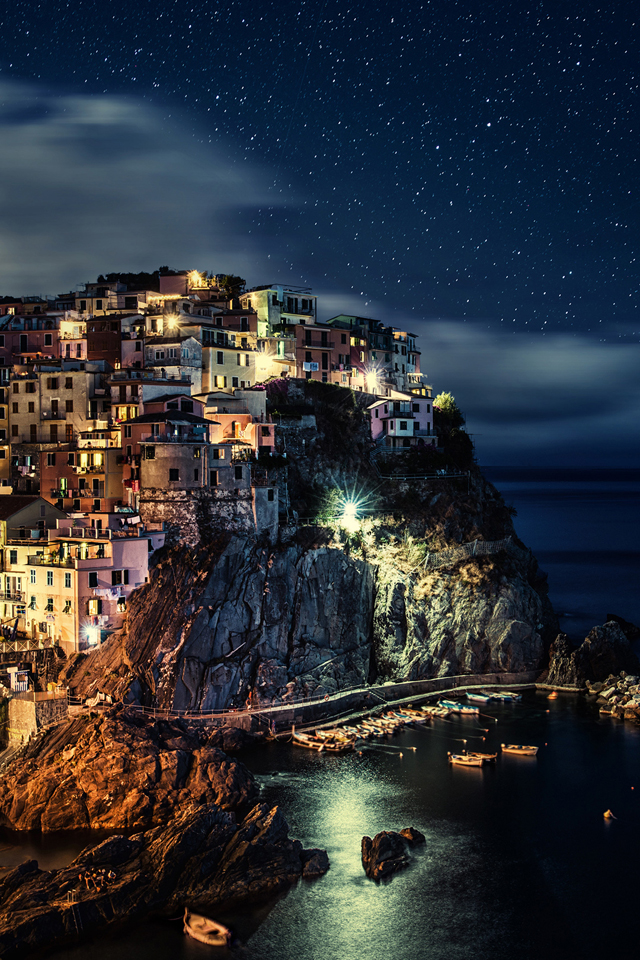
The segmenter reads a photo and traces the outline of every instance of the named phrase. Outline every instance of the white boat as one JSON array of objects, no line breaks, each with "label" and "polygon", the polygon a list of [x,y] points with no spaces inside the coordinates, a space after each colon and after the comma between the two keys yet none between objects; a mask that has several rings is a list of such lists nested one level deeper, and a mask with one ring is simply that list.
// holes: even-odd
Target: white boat
[{"label": "white boat", "polygon": [[509,744],[501,744],[502,752],[526,756],[536,756],[538,751],[538,746]]},{"label": "white boat", "polygon": [[471,693],[467,692],[466,696],[469,701],[473,702],[484,703],[489,702],[493,699],[492,695],[488,694],[476,693]]},{"label": "white boat", "polygon": [[518,701],[522,699],[522,695],[511,691],[496,691],[492,693],[492,698],[498,700],[505,702],[513,702]]},{"label": "white boat", "polygon": [[208,945],[215,946],[225,947],[229,945],[231,938],[231,933],[227,927],[208,918],[191,912],[185,907],[184,922],[184,932],[192,938]]},{"label": "white boat", "polygon": [[459,765],[481,767],[484,762],[483,758],[476,755],[468,754],[463,754],[459,755],[450,753],[448,755],[450,763]]},{"label": "white boat", "polygon": [[473,752],[467,755],[474,757],[479,758],[484,762],[495,762],[497,759],[497,753],[490,754],[490,753]]},{"label": "white boat", "polygon": [[456,701],[443,700],[438,703],[438,707],[442,707],[452,712],[456,712],[461,714],[474,715],[479,714],[479,708],[477,707],[469,706]]}]

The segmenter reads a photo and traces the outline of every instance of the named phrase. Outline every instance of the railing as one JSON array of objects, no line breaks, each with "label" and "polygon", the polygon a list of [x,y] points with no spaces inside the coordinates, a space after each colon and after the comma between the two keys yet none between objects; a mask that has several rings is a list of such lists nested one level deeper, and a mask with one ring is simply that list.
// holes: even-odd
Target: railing
[{"label": "railing", "polygon": [[11,602],[19,602],[21,603],[25,601],[25,595],[23,591],[13,590],[15,591],[0,591],[0,601]]},{"label": "railing", "polygon": [[520,553],[513,543],[511,537],[496,541],[483,541],[477,540],[445,550],[434,553],[427,552],[424,562],[424,566],[439,566],[445,563],[468,557],[492,554],[505,550],[510,550]]},{"label": "railing", "polygon": [[319,349],[332,349],[334,346],[334,341],[329,341],[325,342],[311,339],[305,339],[303,343],[299,346],[304,347],[309,347]]},{"label": "railing", "polygon": [[204,434],[184,434],[175,436],[166,434],[160,435],[156,435],[146,434],[141,436],[140,442],[151,443],[155,444],[160,443],[199,443],[201,444],[208,443],[208,436]]},{"label": "railing", "polygon": [[39,554],[28,556],[27,560],[29,566],[62,566],[74,568],[75,564],[73,558],[69,557],[62,557],[50,555]]},{"label": "railing", "polygon": [[62,420],[66,420],[66,412],[61,411],[51,412],[42,411],[40,419],[45,420],[53,420],[57,421]]}]

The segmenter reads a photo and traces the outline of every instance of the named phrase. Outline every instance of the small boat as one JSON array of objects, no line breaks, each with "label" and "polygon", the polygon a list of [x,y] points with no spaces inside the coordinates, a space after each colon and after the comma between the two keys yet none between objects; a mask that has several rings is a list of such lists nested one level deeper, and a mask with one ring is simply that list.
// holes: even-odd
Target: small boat
[{"label": "small boat", "polygon": [[505,702],[513,702],[522,700],[522,695],[511,691],[496,691],[492,693],[492,698],[498,700]]},{"label": "small boat", "polygon": [[538,751],[538,746],[507,744],[501,744],[502,752],[526,756],[536,756]]},{"label": "small boat", "polygon": [[469,691],[466,695],[467,699],[472,702],[484,703],[489,702],[493,699],[493,695],[482,693],[469,693]]},{"label": "small boat", "polygon": [[292,742],[296,745],[320,751],[324,750],[326,746],[325,741],[322,740],[313,735],[300,732],[294,732],[292,735]]},{"label": "small boat", "polygon": [[548,695],[547,699],[554,700],[552,699],[557,699],[559,696],[558,692],[554,690]]},{"label": "small boat", "polygon": [[609,809],[605,811],[603,815],[605,819],[617,819],[610,809]]},{"label": "small boat", "polygon": [[448,753],[449,761],[450,763],[459,765],[481,767],[484,762],[482,758],[476,755],[468,754],[460,754],[460,755]]},{"label": "small boat", "polygon": [[192,913],[185,907],[184,922],[184,933],[196,940],[209,945],[224,947],[229,945],[231,938],[231,933],[227,927],[208,918],[198,914]]},{"label": "small boat", "polygon": [[483,762],[496,762],[497,758],[497,753],[492,754],[488,753],[473,752],[467,755],[479,758],[483,760]]},{"label": "small boat", "polygon": [[446,709],[452,712],[456,712],[462,714],[475,715],[480,713],[479,708],[471,706],[454,701],[443,700],[438,702],[438,706]]}]

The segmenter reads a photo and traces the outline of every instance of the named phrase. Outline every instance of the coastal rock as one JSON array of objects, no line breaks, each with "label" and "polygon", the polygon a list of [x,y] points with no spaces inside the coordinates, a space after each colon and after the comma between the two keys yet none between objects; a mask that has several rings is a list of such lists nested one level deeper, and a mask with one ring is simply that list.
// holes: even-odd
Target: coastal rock
[{"label": "coastal rock", "polygon": [[410,847],[417,846],[426,843],[426,836],[413,827],[402,828],[399,835],[404,838]]},{"label": "coastal rock", "polygon": [[106,714],[78,716],[38,737],[5,771],[0,783],[0,823],[16,830],[38,829],[44,831],[83,829],[143,829],[166,822],[176,810],[188,811],[199,805],[214,804],[225,810],[244,811],[256,800],[259,792],[254,779],[243,763],[230,758],[210,742],[220,735],[194,732],[180,722],[154,721],[139,714],[114,708]]},{"label": "coastal rock", "polygon": [[367,876],[372,879],[379,880],[407,866],[409,862],[409,858],[406,852],[407,839],[399,833],[391,831],[381,831],[373,839],[364,835],[361,844],[362,862]]},{"label": "coastal rock", "polygon": [[[27,861],[0,879],[0,956],[9,958],[82,937],[93,937],[112,923],[137,921],[154,913],[176,913],[188,907],[210,915],[279,893],[302,876],[304,865],[316,859],[316,876],[321,872],[317,851],[304,851],[298,841],[288,839],[288,827],[278,808],[269,809],[266,804],[259,804],[237,825],[234,815],[212,804],[181,814],[169,824],[130,837],[116,836],[85,850],[67,867],[49,871],[39,871],[36,861]],[[104,882],[99,879],[102,869],[115,875]],[[76,902],[67,902],[69,894]]]},{"label": "coastal rock", "polygon": [[[594,627],[579,647],[573,647],[564,633],[559,635],[550,648],[550,661],[547,681],[549,685],[583,687],[586,683],[605,682],[609,676],[618,674],[622,671],[638,672],[640,663],[618,622],[609,621],[603,625]],[[601,695],[608,699],[608,695],[612,695],[613,691],[602,690]]]}]

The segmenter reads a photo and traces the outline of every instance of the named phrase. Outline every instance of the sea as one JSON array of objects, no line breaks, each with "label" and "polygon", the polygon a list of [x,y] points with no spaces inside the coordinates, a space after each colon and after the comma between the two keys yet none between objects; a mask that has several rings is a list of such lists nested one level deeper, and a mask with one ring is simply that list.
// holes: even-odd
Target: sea
[{"label": "sea", "polygon": [[[594,702],[570,693],[549,701],[546,692],[529,690],[518,704],[486,705],[479,716],[432,721],[346,755],[317,754],[281,741],[259,746],[242,757],[258,777],[264,801],[281,807],[290,825],[290,833],[306,846],[327,849],[331,865],[325,877],[297,883],[287,894],[248,910],[215,918],[230,925],[237,940],[230,951],[206,947],[183,936],[180,918],[156,920],[49,953],[59,960],[200,960],[216,956],[252,960],[527,960],[638,960],[640,939],[638,848],[640,839],[640,727],[600,716]],[[611,612],[640,624],[640,608],[637,592],[640,474],[629,471],[572,471],[490,468],[485,471],[517,511],[516,529],[548,573],[550,594],[565,631],[578,640]],[[412,851],[409,867],[381,883],[366,879],[361,862],[361,837],[411,826],[425,833],[426,843]],[[87,837],[16,838],[6,833],[0,837],[0,865],[35,855],[45,869],[65,863],[87,843]],[[450,766],[447,752],[465,750],[499,751],[502,742],[538,745],[537,757],[499,756],[496,764],[479,769]],[[603,818],[610,809],[616,819]]]}]

